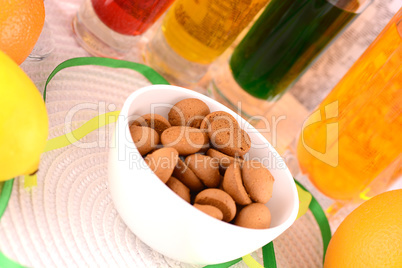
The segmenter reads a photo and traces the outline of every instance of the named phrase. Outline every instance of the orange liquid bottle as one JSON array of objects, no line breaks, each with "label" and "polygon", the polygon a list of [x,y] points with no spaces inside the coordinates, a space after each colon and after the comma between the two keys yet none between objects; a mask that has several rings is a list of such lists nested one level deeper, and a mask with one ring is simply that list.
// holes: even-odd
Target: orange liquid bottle
[{"label": "orange liquid bottle", "polygon": [[[312,183],[325,195],[336,200],[357,200],[361,194],[370,191],[373,195],[385,190],[393,178],[399,177],[401,172],[402,146],[402,127],[402,8],[391,20],[384,29],[320,105],[305,122],[297,147],[297,156],[302,172],[307,174]],[[378,175],[392,165],[393,170],[382,183],[374,184]]]}]

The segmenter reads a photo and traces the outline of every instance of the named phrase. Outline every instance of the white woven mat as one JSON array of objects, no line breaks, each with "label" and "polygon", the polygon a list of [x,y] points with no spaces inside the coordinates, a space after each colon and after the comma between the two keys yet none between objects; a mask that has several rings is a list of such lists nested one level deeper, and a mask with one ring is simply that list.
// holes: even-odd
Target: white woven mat
[{"label": "white woven mat", "polygon": [[[71,146],[46,153],[42,156],[37,187],[29,191],[23,188],[23,179],[16,179],[9,206],[0,222],[0,250],[12,259],[24,265],[32,267],[193,267],[167,258],[151,249],[137,238],[123,223],[114,207],[107,186],[107,160],[109,135],[112,130],[113,125],[91,133],[82,141],[88,143],[95,142],[97,146],[93,148],[83,149]],[[132,71],[111,69],[99,67],[74,67],[57,74],[48,89],[47,105],[50,123],[50,138],[64,134],[67,128],[75,128],[100,113],[120,109],[125,99],[132,91],[149,84],[142,76]],[[84,56],[89,56],[76,42],[72,34],[71,21],[81,2],[77,0],[46,0],[46,19],[53,34],[55,48],[50,57],[40,62],[23,62],[22,67],[42,91],[46,79],[55,66],[69,58]],[[322,243],[319,229],[309,212],[297,221],[291,228],[274,241],[278,267],[320,267],[322,259]],[[376,35],[401,5],[400,0],[377,0],[366,12],[365,17],[357,20],[353,26],[359,29],[362,23],[369,21],[378,26],[367,30],[364,35],[365,42],[360,46],[361,52]],[[316,88],[320,86],[318,77],[325,76],[320,71],[319,62],[309,71],[298,86],[304,87],[301,94],[295,94],[307,106],[312,105],[305,96],[309,76]],[[338,56],[349,59],[338,72],[343,73],[357,55],[338,51]],[[320,62],[328,64],[328,68],[336,68],[331,62],[333,50],[323,56]],[[347,35],[333,44],[338,47],[348,40],[356,36]],[[65,124],[65,118],[72,115],[73,122],[70,126]],[[317,194],[323,205],[327,206],[330,201]],[[261,252],[257,251],[252,255],[261,261]],[[317,103],[322,96],[315,97]],[[244,267],[240,262],[236,267]],[[306,178],[300,178],[304,183]]]}]

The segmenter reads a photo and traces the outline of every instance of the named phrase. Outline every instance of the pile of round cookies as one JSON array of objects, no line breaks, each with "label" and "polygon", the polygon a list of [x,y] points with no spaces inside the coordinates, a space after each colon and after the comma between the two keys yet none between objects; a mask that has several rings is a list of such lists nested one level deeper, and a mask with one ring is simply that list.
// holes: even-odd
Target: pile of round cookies
[{"label": "pile of round cookies", "polygon": [[157,114],[146,114],[131,122],[129,127],[132,138],[138,150],[151,170],[174,192],[196,208],[217,219],[232,223],[239,226],[257,229],[270,228],[271,216],[269,209],[264,205],[271,198],[274,179],[268,169],[256,160],[246,160],[245,154],[249,151],[251,144],[249,136],[239,125],[236,119],[228,113],[221,111],[211,113],[209,107],[199,99],[190,98],[179,101],[171,108],[167,119]]}]

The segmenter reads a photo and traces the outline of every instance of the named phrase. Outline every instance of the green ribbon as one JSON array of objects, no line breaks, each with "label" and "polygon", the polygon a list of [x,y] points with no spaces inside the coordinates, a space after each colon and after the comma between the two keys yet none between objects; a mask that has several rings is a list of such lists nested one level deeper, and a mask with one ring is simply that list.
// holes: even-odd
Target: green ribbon
[{"label": "green ribbon", "polygon": [[264,266],[266,268],[275,268],[277,267],[275,254],[273,241],[271,242],[266,245],[262,247],[263,258]]},{"label": "green ribbon", "polygon": [[169,85],[169,82],[153,69],[152,68],[142,64],[128,61],[108,58],[92,57],[82,57],[78,58],[73,58],[65,61],[60,64],[52,71],[47,80],[44,89],[43,98],[46,103],[46,94],[47,86],[51,79],[60,71],[66,68],[70,67],[90,65],[103,66],[105,67],[130,69],[139,72],[153,84],[165,84]]},{"label": "green ribbon", "polygon": [[[332,236],[331,230],[330,227],[328,220],[324,211],[317,200],[316,200],[314,196],[312,194],[312,199],[310,203],[309,208],[313,215],[319,227],[321,233],[323,244],[323,263],[325,262],[324,261],[329,242]],[[298,184],[303,190],[308,191],[308,190],[295,179],[296,184]]]},{"label": "green ribbon", "polygon": [[[14,179],[12,179],[4,182],[0,190],[0,219],[1,219],[7,207],[12,191],[13,187]],[[3,267],[8,268],[22,268],[23,266],[11,260],[1,252],[0,253],[0,267],[3,268]]]},{"label": "green ribbon", "polygon": [[13,261],[6,256],[1,252],[0,253],[0,267],[3,268],[25,268],[25,267]]},{"label": "green ribbon", "polygon": [[[12,191],[14,180],[15,179],[11,179],[4,182],[3,181],[3,186],[0,192],[0,220],[3,215],[7,207]],[[0,267],[2,267],[1,265]]]},{"label": "green ribbon", "polygon": [[[60,71],[66,68],[71,67],[89,65],[94,65],[115,68],[124,68],[133,70],[139,72],[153,84],[169,84],[166,80],[150,67],[137,63],[121,60],[107,58],[87,57],[80,58],[75,58],[67,60],[58,65],[51,73],[48,78],[44,87],[43,98],[46,103],[46,95],[47,87],[52,78]],[[323,240],[323,259],[324,259],[326,251],[331,235],[329,224],[324,212],[316,199],[312,196],[309,208],[316,220],[319,226]],[[268,268],[273,268],[277,267],[273,241],[262,247],[264,267]],[[14,179],[4,182],[2,190],[0,193],[0,220],[6,208],[11,194]],[[251,267],[260,267],[259,263],[253,259],[249,254],[235,260],[219,264],[205,266],[205,268],[224,268],[229,267],[242,260]],[[7,258],[5,255],[0,252],[0,267],[24,267]],[[69,144],[64,137],[57,137],[65,146]],[[78,129],[74,132],[80,132],[79,138],[85,136],[85,133],[81,133],[83,131]],[[308,192],[300,183],[295,180],[296,184],[305,191]],[[49,145],[49,150],[53,149],[57,147]]]},{"label": "green ribbon", "polygon": [[[230,261],[223,263],[211,265],[204,266],[203,268],[228,268],[239,262],[243,260],[246,264],[247,266],[251,268],[262,267],[259,263],[252,258],[251,255],[247,255],[240,258]],[[266,245],[262,247],[264,268],[277,268],[276,261],[274,250],[273,242],[271,242]]]},{"label": "green ribbon", "polygon": [[237,259],[223,263],[211,265],[204,266],[203,268],[227,268],[241,261],[242,259],[243,258],[239,258]]}]

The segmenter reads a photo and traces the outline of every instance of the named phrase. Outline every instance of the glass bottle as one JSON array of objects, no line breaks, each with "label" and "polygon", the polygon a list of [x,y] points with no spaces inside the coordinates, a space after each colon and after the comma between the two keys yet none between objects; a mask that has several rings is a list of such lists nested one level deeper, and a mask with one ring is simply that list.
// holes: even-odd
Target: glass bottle
[{"label": "glass bottle", "polygon": [[342,203],[353,201],[360,202],[385,190],[394,180],[402,175],[402,140],[399,135],[402,131],[402,11],[401,8],[378,36],[318,107],[305,122],[297,146],[297,157],[302,172],[306,174],[315,187],[327,196]]},{"label": "glass bottle", "polygon": [[241,101],[241,111],[245,117],[259,116],[263,114],[286,92],[329,45],[346,27],[360,13],[369,5],[372,1],[352,0],[272,0],[259,18],[241,42],[235,49],[228,63],[224,61],[213,65],[211,72],[213,76],[209,91],[218,100],[235,109]]},{"label": "glass bottle", "polygon": [[117,58],[127,58],[130,54],[137,53],[139,58],[139,51],[133,51],[141,40],[142,36],[168,8],[174,0],[85,0],[73,20],[73,29],[79,43],[89,52],[94,55],[99,56]]},{"label": "glass bottle", "polygon": [[256,15],[268,2],[268,0],[224,0],[220,1],[208,0],[201,1],[197,0],[177,0],[167,13],[159,30],[148,44],[144,56],[145,62],[167,78],[172,83],[185,86],[196,83],[206,72],[210,64],[228,48],[240,33],[252,20]]}]

